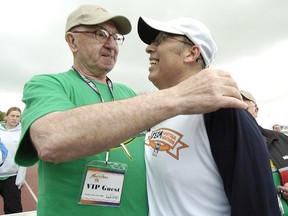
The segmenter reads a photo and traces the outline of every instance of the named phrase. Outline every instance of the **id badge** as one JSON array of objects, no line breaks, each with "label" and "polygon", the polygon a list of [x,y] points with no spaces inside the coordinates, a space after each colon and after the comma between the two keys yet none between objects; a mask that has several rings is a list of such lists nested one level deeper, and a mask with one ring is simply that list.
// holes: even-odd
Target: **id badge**
[{"label": "id badge", "polygon": [[121,201],[121,197],[123,189],[125,177],[126,172],[128,167],[127,164],[111,162],[99,161],[90,161],[86,166],[86,171],[83,180],[82,184],[82,188],[80,192],[79,204],[94,205],[106,206],[115,207],[120,207]]}]

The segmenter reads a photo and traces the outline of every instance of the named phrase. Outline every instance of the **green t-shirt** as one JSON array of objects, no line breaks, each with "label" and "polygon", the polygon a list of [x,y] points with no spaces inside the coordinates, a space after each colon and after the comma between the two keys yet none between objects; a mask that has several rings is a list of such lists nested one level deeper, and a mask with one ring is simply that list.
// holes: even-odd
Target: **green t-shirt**
[{"label": "green t-shirt", "polygon": [[[29,127],[35,120],[44,115],[54,111],[60,111],[72,109],[81,106],[96,103],[101,103],[100,98],[80,77],[75,71],[71,70],[67,72],[51,75],[40,75],[34,77],[25,85],[23,99],[26,105],[22,117],[22,132],[20,144],[15,159],[18,164],[24,166],[30,166],[38,162],[38,182],[38,193],[37,216],[74,216],[86,215],[105,216],[148,216],[148,209],[146,189],[146,177],[144,159],[144,136],[140,135],[126,142],[126,146],[134,160],[129,160],[121,148],[115,148],[110,150],[109,161],[124,163],[128,165],[128,169],[125,176],[125,180],[120,207],[109,207],[86,205],[78,204],[79,197],[86,165],[89,162],[93,160],[105,161],[105,153],[68,162],[56,164],[46,162],[39,160],[37,153],[33,146],[29,137]],[[136,95],[131,89],[121,84],[113,83],[113,93],[115,100],[118,100],[132,97]],[[102,84],[94,82],[105,101],[111,101],[112,97],[106,84]],[[95,121],[95,130],[100,126]]]}]

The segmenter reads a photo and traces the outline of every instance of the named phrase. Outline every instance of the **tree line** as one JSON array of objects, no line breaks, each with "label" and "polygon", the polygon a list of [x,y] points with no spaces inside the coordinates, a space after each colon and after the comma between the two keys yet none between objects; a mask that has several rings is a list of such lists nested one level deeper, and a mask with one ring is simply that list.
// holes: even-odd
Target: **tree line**
[{"label": "tree line", "polygon": [[0,111],[0,121],[3,121],[5,116],[5,112]]}]

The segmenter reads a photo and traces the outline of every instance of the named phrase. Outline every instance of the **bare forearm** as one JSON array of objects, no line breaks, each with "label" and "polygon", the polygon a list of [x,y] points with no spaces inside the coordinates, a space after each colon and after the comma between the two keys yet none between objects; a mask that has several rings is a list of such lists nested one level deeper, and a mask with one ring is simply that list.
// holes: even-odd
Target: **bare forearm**
[{"label": "bare forearm", "polygon": [[216,70],[216,71],[206,69],[198,74],[191,77],[174,87],[153,93],[124,100],[86,106],[63,112],[57,112],[49,114],[35,121],[30,128],[31,137],[41,159],[52,162],[59,162],[76,159],[87,156],[96,154],[116,146],[127,139],[157,124],[162,121],[177,115],[184,114],[195,114],[211,112],[221,108],[236,108],[247,109],[247,104],[242,99],[236,83],[226,72]]},{"label": "bare forearm", "polygon": [[49,114],[37,120],[31,127],[30,131],[33,142],[41,159],[52,162],[59,162],[76,159],[86,156],[96,154],[109,149],[118,145],[129,138],[174,115],[179,112],[172,102],[167,98],[160,96],[161,91],[156,94],[152,94],[133,98],[126,100],[86,106],[80,107],[63,112],[57,112]]}]

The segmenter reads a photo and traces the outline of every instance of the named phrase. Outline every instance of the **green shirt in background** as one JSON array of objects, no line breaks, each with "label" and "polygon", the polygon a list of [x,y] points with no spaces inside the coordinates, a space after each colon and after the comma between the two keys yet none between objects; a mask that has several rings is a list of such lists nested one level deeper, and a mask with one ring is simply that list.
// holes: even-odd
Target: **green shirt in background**
[{"label": "green shirt in background", "polygon": [[[274,184],[276,188],[277,191],[278,186],[282,185],[281,184],[281,180],[279,172],[275,166],[271,159],[270,158],[270,163],[272,171],[273,178]],[[284,216],[288,216],[288,206],[287,201],[283,198],[281,196],[281,203],[283,208],[284,214]]]},{"label": "green shirt in background", "polygon": [[[57,164],[50,163],[39,160],[37,153],[33,146],[29,137],[29,126],[36,120],[42,116],[51,112],[68,110],[77,107],[101,102],[100,97],[80,77],[78,73],[72,70],[66,72],[52,75],[41,75],[33,77],[25,86],[24,91],[23,100],[26,106],[22,116],[22,132],[20,144],[15,159],[18,164],[24,166],[30,166],[38,162],[38,188],[38,193],[37,216],[78,216],[82,215],[109,216],[148,216],[148,211],[144,157],[144,136],[140,135],[126,142],[126,146],[134,160],[130,161],[120,147],[116,148],[110,150],[109,161],[124,163],[128,165],[128,169],[126,174],[120,207],[109,207],[85,205],[78,204],[82,181],[85,173],[85,168],[87,163],[93,160],[105,161],[105,153],[68,162]],[[115,100],[119,100],[132,97],[136,95],[131,89],[124,85],[113,82],[113,93]],[[111,101],[112,97],[107,85],[92,81],[97,87],[105,101]],[[102,126],[95,122],[95,130]]]}]

